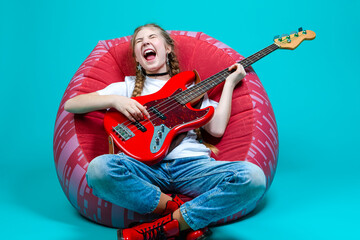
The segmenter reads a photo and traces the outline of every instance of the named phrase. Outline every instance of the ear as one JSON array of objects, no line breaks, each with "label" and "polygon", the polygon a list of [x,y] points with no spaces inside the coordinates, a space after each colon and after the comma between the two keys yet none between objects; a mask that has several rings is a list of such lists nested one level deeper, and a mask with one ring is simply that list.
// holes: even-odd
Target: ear
[{"label": "ear", "polygon": [[167,55],[168,53],[169,55],[172,51],[172,50],[171,46],[166,45],[165,47]]}]

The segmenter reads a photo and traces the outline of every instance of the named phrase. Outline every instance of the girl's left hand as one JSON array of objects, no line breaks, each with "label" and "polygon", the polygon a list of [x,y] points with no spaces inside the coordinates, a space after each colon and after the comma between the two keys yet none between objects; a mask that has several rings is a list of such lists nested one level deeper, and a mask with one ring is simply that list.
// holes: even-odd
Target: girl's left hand
[{"label": "girl's left hand", "polygon": [[246,75],[246,72],[244,68],[241,64],[237,63],[235,63],[235,64],[229,67],[229,71],[231,71],[236,70],[230,74],[226,79],[226,82],[231,83],[231,84],[234,88]]}]

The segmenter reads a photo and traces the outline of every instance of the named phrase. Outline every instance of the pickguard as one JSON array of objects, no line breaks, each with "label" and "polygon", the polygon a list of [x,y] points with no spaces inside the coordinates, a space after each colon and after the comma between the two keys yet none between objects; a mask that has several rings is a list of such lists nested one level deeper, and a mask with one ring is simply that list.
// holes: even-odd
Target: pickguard
[{"label": "pickguard", "polygon": [[176,127],[190,124],[201,118],[208,113],[209,109],[208,108],[201,110],[195,111],[190,109],[185,105],[181,104],[174,99],[170,101],[173,95],[177,94],[183,90],[179,89],[169,97],[152,101],[143,105],[147,107],[149,112],[152,116],[150,120],[154,127],[154,133],[151,141],[150,150],[153,154],[160,150],[168,134]]}]

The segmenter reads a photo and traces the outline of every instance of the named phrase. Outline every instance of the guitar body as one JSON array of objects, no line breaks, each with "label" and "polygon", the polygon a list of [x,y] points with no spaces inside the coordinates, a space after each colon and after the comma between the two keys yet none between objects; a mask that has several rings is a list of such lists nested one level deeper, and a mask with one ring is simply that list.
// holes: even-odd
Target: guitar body
[{"label": "guitar body", "polygon": [[195,81],[197,75],[193,72],[188,71],[177,74],[173,77],[157,92],[149,95],[132,98],[147,107],[151,119],[145,119],[135,123],[131,122],[124,115],[117,111],[111,110],[106,113],[104,119],[104,124],[106,132],[112,137],[116,145],[126,154],[148,165],[152,165],[157,163],[166,156],[170,145],[173,139],[177,134],[197,128],[207,123],[213,117],[214,109],[212,106],[202,109],[196,109],[192,107],[190,103],[182,104],[173,97],[178,94],[187,89],[186,85],[190,84]]}]

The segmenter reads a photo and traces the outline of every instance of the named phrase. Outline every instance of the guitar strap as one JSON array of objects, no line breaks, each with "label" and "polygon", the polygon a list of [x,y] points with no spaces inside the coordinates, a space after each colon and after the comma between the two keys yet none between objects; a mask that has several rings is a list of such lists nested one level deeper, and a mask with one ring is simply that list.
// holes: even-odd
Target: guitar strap
[{"label": "guitar strap", "polygon": [[115,154],[115,148],[113,139],[109,134],[108,138],[109,148],[109,154]]}]

